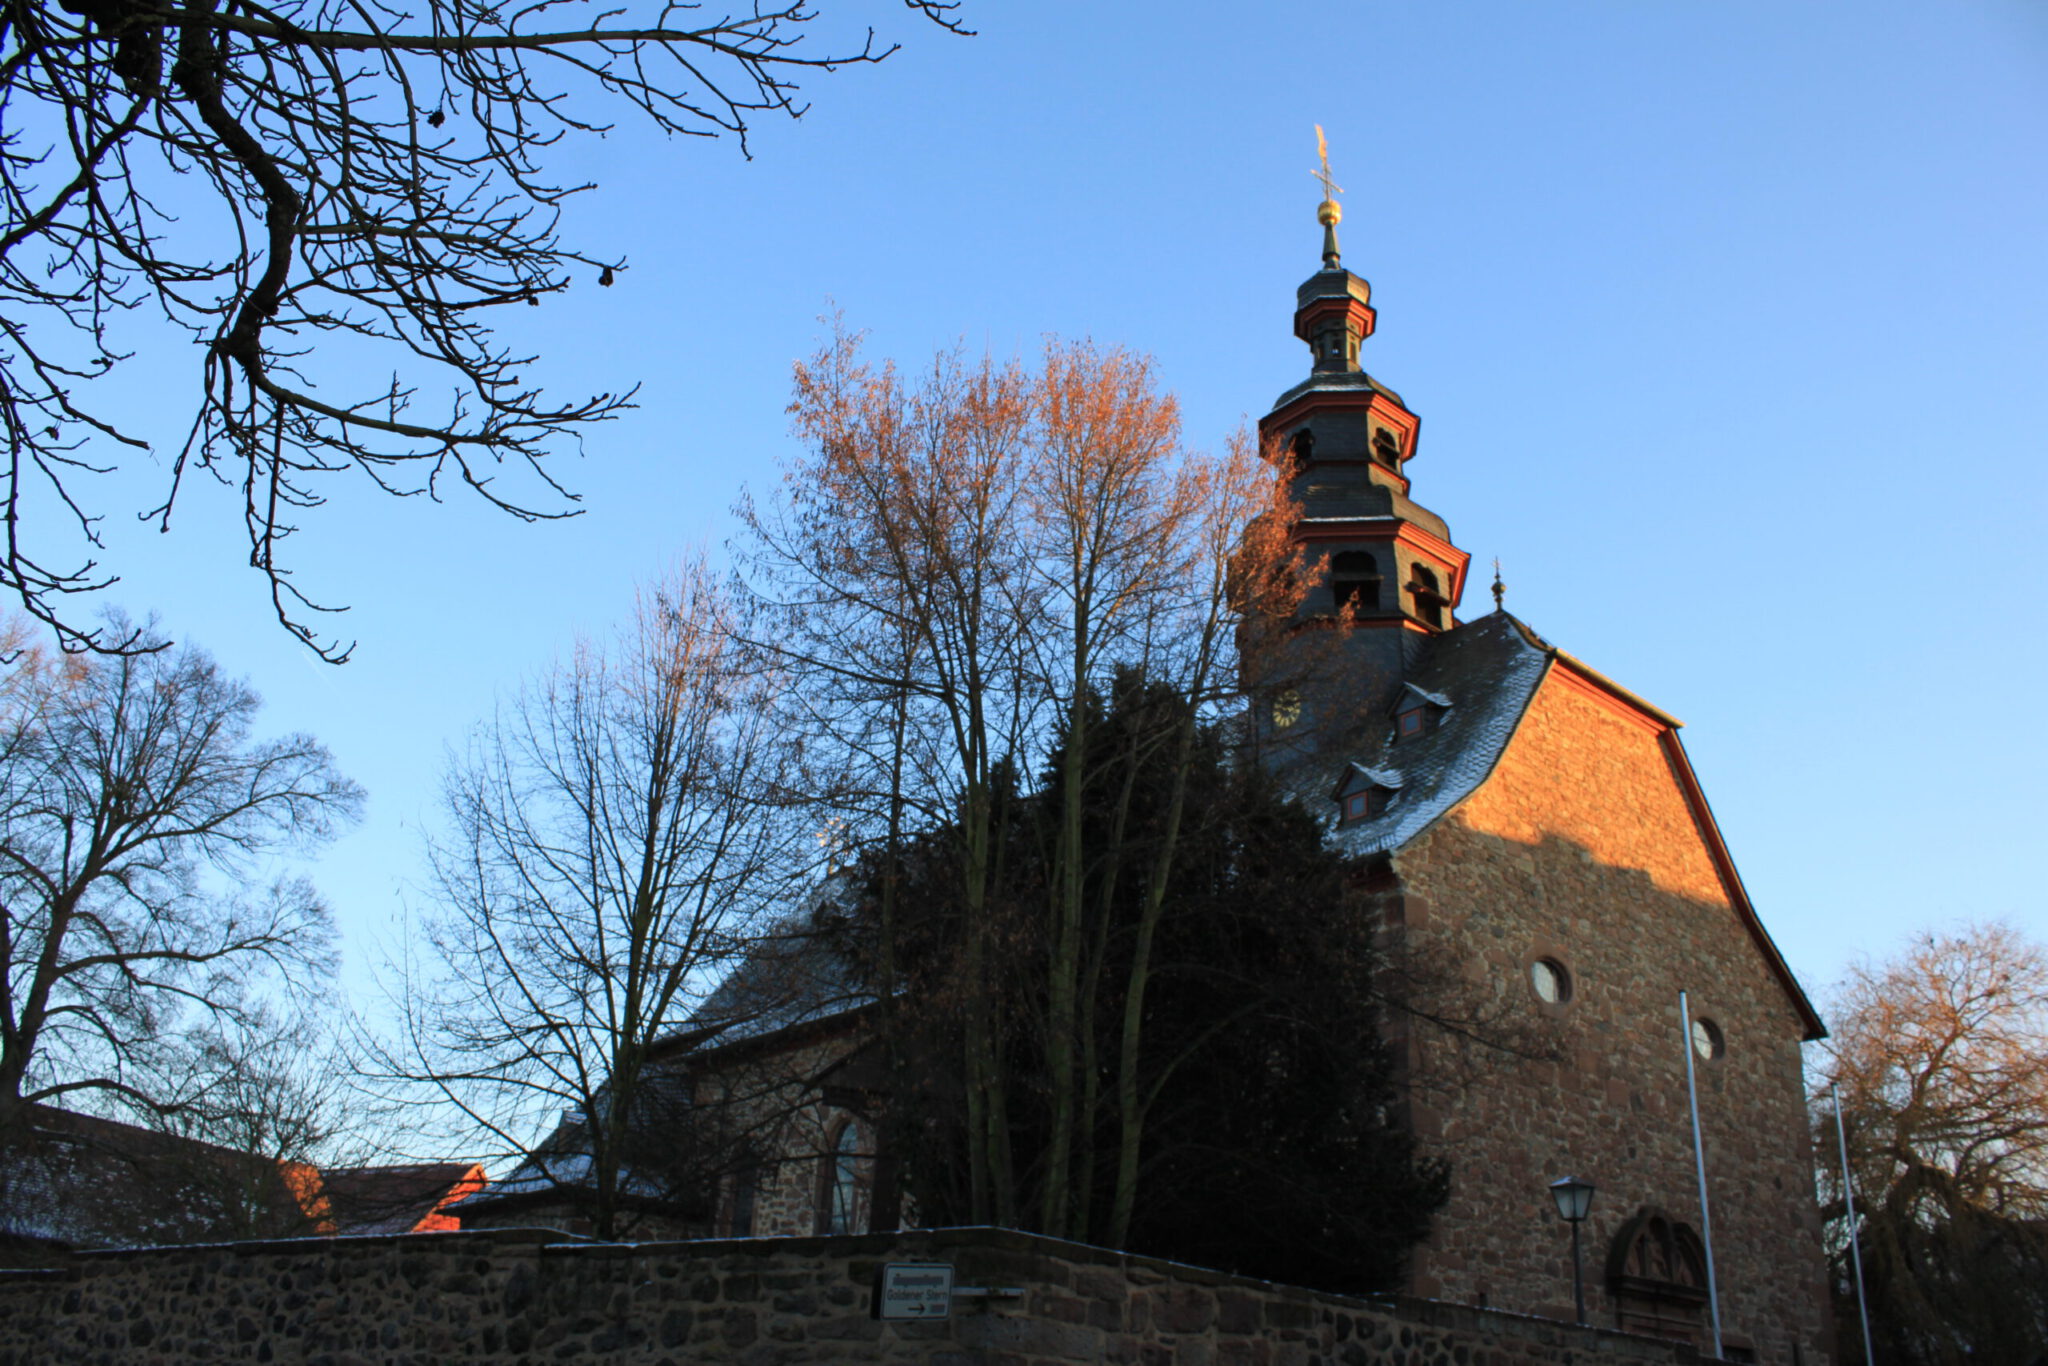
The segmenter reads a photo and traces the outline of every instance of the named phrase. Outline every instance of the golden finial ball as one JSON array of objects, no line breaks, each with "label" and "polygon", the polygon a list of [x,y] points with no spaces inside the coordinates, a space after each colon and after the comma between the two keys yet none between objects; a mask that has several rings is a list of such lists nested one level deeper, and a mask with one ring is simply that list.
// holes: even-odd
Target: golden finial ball
[{"label": "golden finial ball", "polygon": [[1342,212],[1339,204],[1329,199],[1325,199],[1319,204],[1317,214],[1319,223],[1325,226],[1334,226],[1341,221]]}]

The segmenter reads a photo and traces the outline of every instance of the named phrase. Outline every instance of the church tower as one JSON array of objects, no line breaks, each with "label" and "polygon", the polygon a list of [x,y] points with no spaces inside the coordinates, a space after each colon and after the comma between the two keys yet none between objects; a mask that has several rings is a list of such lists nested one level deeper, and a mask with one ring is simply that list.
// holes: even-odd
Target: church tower
[{"label": "church tower", "polygon": [[1283,393],[1258,425],[1266,458],[1288,463],[1301,513],[1292,534],[1303,563],[1318,570],[1295,615],[1302,628],[1333,627],[1346,633],[1334,649],[1344,660],[1339,670],[1354,687],[1347,704],[1373,716],[1393,702],[1426,640],[1453,628],[1470,558],[1453,544],[1445,521],[1410,498],[1409,464],[1418,452],[1420,420],[1395,392],[1363,370],[1359,351],[1377,325],[1369,282],[1343,267],[1336,232],[1342,214],[1324,161],[1325,197],[1317,209],[1323,232],[1322,268],[1298,287],[1293,331],[1311,348],[1310,375]]}]

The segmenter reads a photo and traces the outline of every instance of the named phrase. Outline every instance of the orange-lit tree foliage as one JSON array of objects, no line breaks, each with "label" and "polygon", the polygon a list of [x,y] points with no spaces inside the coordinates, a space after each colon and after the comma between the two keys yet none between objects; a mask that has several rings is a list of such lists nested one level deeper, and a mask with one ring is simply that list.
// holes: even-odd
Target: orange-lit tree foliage
[{"label": "orange-lit tree foliage", "polygon": [[[844,331],[797,371],[792,424],[806,446],[771,503],[746,503],[748,576],[773,609],[773,646],[807,682],[791,692],[793,728],[830,740],[838,767],[829,798],[848,818],[847,841],[895,852],[916,836],[949,840],[966,934],[943,1002],[960,1022],[970,1217],[1070,1235],[1129,1227],[1147,1112],[1135,1061],[1145,1046],[1145,989],[1178,843],[1181,793],[1201,729],[1238,702],[1241,651],[1265,622],[1287,619],[1302,591],[1286,535],[1297,513],[1283,483],[1242,436],[1214,456],[1184,446],[1175,401],[1158,391],[1149,360],[1086,343],[1050,341],[1034,366],[944,354],[914,376],[868,362]],[[1190,703],[1129,743],[1167,757],[1166,838],[1150,845],[1135,955],[1121,962],[1129,980],[1102,994],[1104,907],[1089,904],[1089,869],[1107,852],[1083,833],[1082,811],[1130,764],[1101,765],[1087,735],[1095,710],[1120,672],[1140,674]],[[995,911],[1010,896],[1002,830],[1022,772],[1056,764],[1053,871],[1028,922]],[[993,970],[1022,924],[1045,941],[1043,989],[1026,1003],[991,987]],[[884,875],[875,926],[885,1039],[896,1009],[894,877]],[[1044,1088],[1052,1116],[1041,1151],[1014,1152],[1009,1110],[1020,1088]],[[1021,1029],[1045,1041],[1043,1076],[1009,1076],[1002,1041]],[[1093,1186],[1073,1173],[1101,1159],[1118,1172],[1107,1211],[1089,1208]],[[1106,996],[1120,1003],[1114,1046],[1104,1055],[1095,1013]]]},{"label": "orange-lit tree foliage", "polygon": [[1819,1153],[1838,1151],[1829,1085],[1840,1097],[1858,1220],[1851,1229],[1835,1162],[1823,1162],[1822,1191],[1834,1241],[1841,1343],[1846,1361],[1863,1361],[1863,1341],[1850,1279],[1849,1239],[1857,1239],[1867,1284],[1876,1360],[1946,1366],[1969,1361],[2025,1361],[2048,1351],[2048,950],[2006,925],[1991,922],[1923,938],[1888,962],[1854,966],[1832,1004],[1833,1038],[1813,1097]]}]

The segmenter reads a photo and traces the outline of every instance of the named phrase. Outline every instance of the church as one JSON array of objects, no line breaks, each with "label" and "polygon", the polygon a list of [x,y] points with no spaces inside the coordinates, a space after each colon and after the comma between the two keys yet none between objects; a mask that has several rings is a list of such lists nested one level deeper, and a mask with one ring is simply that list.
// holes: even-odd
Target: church
[{"label": "church", "polygon": [[[1543,638],[1502,608],[1461,620],[1470,564],[1443,519],[1410,497],[1420,418],[1360,364],[1376,320],[1369,284],[1341,264],[1337,204],[1324,200],[1322,266],[1299,287],[1293,321],[1312,367],[1260,420],[1261,449],[1293,479],[1297,563],[1318,568],[1287,629],[1286,681],[1247,689],[1267,699],[1252,722],[1261,754],[1349,860],[1389,959],[1406,974],[1406,1008],[1388,1019],[1404,1082],[1403,1122],[1452,1171],[1450,1199],[1410,1262],[1407,1291],[1419,1297],[1690,1341],[1729,1360],[1805,1366],[1834,1356],[1800,1050],[1826,1031],[1748,899],[1669,714]],[[869,1010],[829,973],[737,1031],[686,1030],[656,1063],[722,1088],[767,1057],[802,1058],[813,1085],[789,1106],[777,1159],[722,1178],[681,1234],[753,1237],[857,1232],[867,1227],[880,1163],[862,1114],[861,1055]],[[546,1163],[575,1145],[566,1127],[505,1182],[466,1203],[465,1227],[542,1220],[560,1199]],[[1581,1222],[1566,1224],[1551,1188],[1567,1176],[1593,1188]]]}]

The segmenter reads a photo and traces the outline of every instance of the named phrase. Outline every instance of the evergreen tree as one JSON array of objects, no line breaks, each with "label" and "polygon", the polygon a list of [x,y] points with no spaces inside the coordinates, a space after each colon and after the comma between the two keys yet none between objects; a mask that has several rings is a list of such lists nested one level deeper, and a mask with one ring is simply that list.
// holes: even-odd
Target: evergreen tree
[{"label": "evergreen tree", "polygon": [[[1165,687],[1125,672],[1083,728],[1091,778],[1082,823],[1089,930],[1082,967],[1082,1139],[1071,1159],[1079,1216],[1064,1230],[1140,1252],[1344,1292],[1389,1288],[1448,1188],[1444,1165],[1420,1158],[1399,1119],[1395,1061],[1381,1037],[1375,942],[1342,857],[1325,847],[1316,821],[1279,795],[1262,769],[1231,764],[1223,731],[1201,727],[1175,835],[1166,830],[1176,760],[1170,740],[1191,722],[1187,702]],[[939,835],[866,859],[835,928],[849,954],[871,965],[874,921],[886,884],[894,880],[896,974],[901,987],[890,1046],[895,1077],[882,1127],[923,1223],[967,1222],[969,1211],[957,1039],[965,933],[947,861],[958,846]],[[1042,998],[1063,744],[1031,791],[1008,768],[998,791],[998,874],[983,929],[999,948],[993,991],[1015,1164],[1028,1181],[1041,1180],[1052,1122]],[[1121,1113],[1110,1089],[1130,1047],[1146,1116],[1136,1198],[1125,1222],[1113,1210]],[[1159,841],[1179,841],[1149,954],[1138,947]],[[1125,1003],[1142,990],[1142,1030],[1128,1030]]]}]

